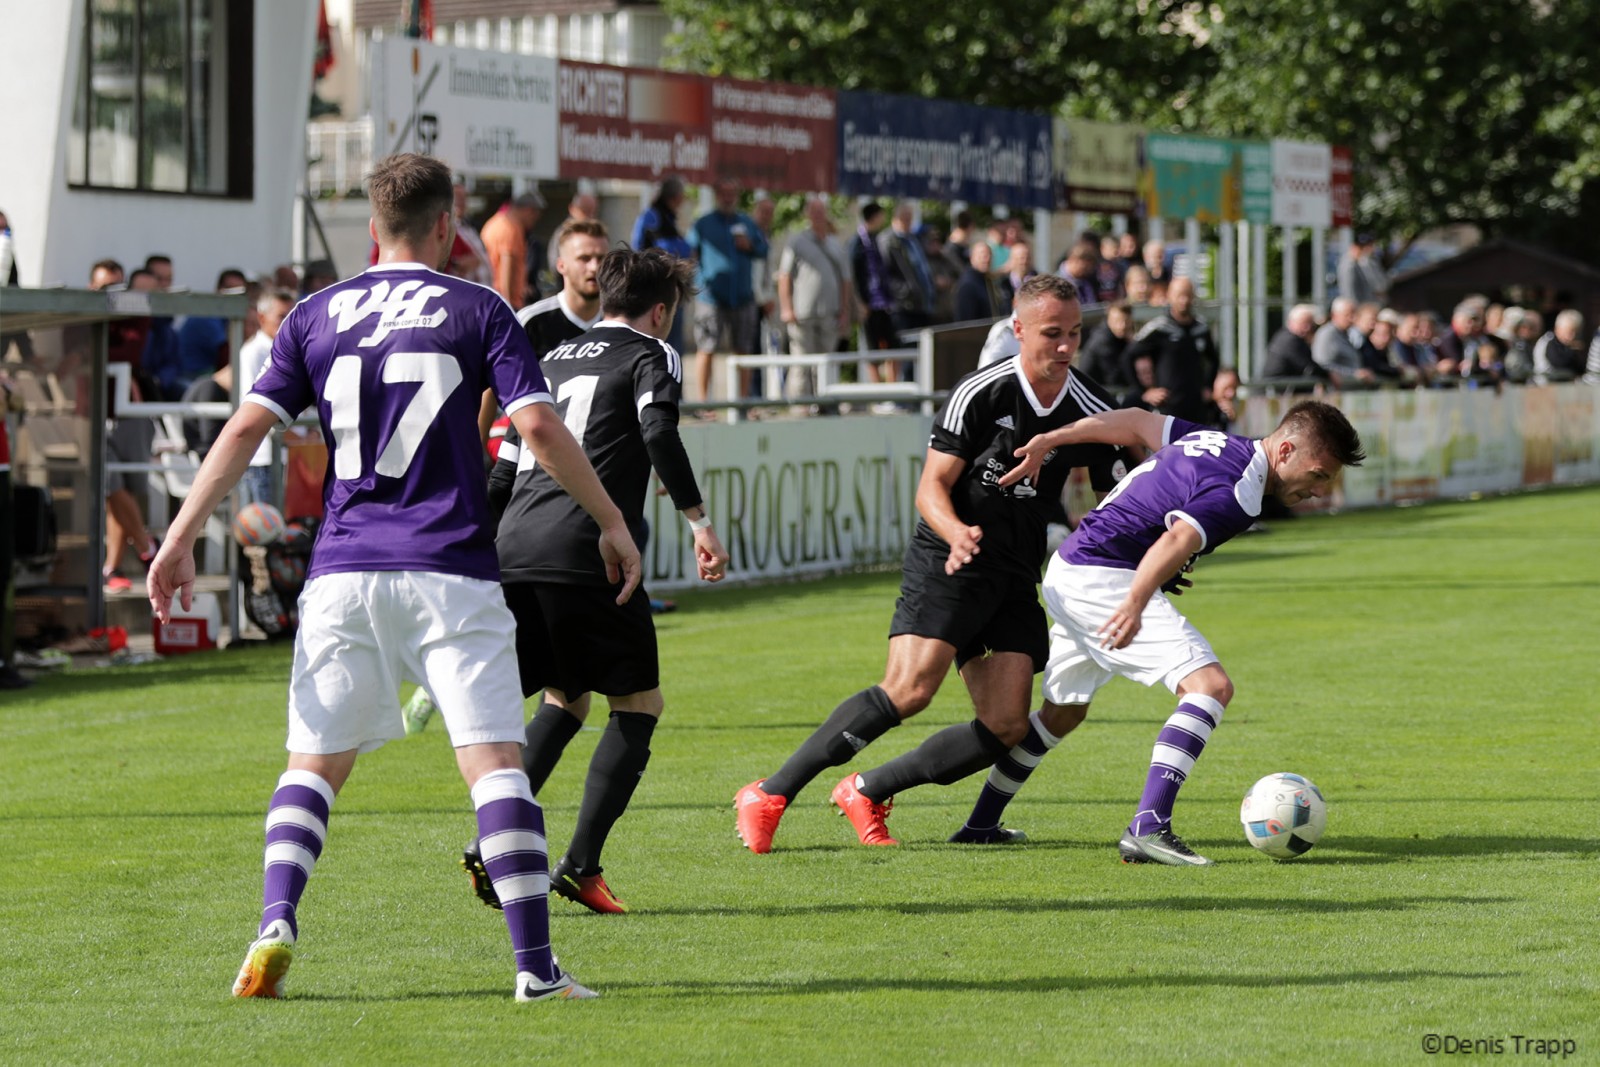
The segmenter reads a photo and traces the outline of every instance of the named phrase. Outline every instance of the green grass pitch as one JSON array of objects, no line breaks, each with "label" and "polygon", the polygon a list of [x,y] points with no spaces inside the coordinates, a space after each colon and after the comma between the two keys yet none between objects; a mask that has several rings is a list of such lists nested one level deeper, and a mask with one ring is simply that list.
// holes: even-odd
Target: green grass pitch
[{"label": "green grass pitch", "polygon": [[[660,624],[668,706],[648,775],[606,852],[608,878],[635,913],[604,918],[552,900],[554,942],[564,965],[604,995],[587,1003],[516,1005],[502,920],[472,899],[455,861],[474,824],[441,727],[365,757],[333,812],[329,844],[301,907],[302,937],[283,1002],[233,1002],[227,992],[258,915],[263,809],[281,765],[287,648],[259,648],[51,678],[0,703],[0,1063],[730,1063],[1229,1062],[1424,1063],[1426,1038],[1573,1040],[1575,1062],[1600,1060],[1600,769],[1596,685],[1600,678],[1600,489],[1283,522],[1209,556],[1181,604],[1221,653],[1238,695],[1178,802],[1176,827],[1219,865],[1191,871],[1120,865],[1113,846],[1132,810],[1169,696],[1118,680],[1104,690],[1087,723],[1047,760],[1007,817],[1033,840],[1006,850],[947,845],[980,781],[906,794],[889,823],[905,847],[865,850],[827,804],[831,774],[799,796],[767,857],[742,850],[732,829],[734,789],[775,767],[842,697],[879,679],[898,577],[886,574],[688,596]],[[1283,769],[1312,777],[1330,802],[1327,836],[1304,860],[1276,865],[1247,847],[1236,816],[1240,795],[1258,776]],[[542,796],[553,845],[565,847],[595,732],[581,733]],[[964,690],[953,677],[927,712],[877,742],[854,766],[873,766],[968,714]]]}]

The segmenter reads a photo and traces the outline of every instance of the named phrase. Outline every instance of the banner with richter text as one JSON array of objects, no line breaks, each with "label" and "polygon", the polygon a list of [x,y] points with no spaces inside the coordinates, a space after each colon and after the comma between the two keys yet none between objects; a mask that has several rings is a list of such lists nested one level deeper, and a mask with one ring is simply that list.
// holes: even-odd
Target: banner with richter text
[{"label": "banner with richter text", "polygon": [[653,183],[674,174],[693,184],[714,180],[711,146],[711,97],[709,80],[698,76],[651,70],[637,70],[562,60],[559,65],[557,103],[559,111],[558,152],[561,178],[629,178]]},{"label": "banner with richter text", "polygon": [[1005,205],[1014,209],[1055,207],[1052,122],[1042,115],[918,97],[844,91],[838,93],[838,192],[846,195],[900,197]]}]

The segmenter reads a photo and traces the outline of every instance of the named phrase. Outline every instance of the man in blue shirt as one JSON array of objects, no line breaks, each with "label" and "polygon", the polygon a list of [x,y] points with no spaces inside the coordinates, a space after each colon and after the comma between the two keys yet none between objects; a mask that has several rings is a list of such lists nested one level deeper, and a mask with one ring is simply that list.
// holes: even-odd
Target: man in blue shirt
[{"label": "man in blue shirt", "polygon": [[698,265],[697,279],[699,294],[695,309],[696,375],[700,400],[709,399],[713,352],[747,354],[755,351],[758,321],[753,282],[753,263],[768,256],[768,242],[752,218],[736,210],[740,187],[735,180],[723,179],[716,184],[716,209],[696,220],[688,237]]}]

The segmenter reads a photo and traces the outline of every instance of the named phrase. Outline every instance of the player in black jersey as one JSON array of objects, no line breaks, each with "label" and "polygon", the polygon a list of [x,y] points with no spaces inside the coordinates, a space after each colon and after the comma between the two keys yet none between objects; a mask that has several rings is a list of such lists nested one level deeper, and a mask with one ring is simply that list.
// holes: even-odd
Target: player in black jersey
[{"label": "player in black jersey", "polygon": [[598,274],[601,261],[609,249],[609,234],[603,223],[594,219],[568,219],[556,234],[557,255],[555,269],[564,282],[560,292],[522,308],[516,315],[540,358],[557,346],[593,328],[600,320],[601,304]]},{"label": "player in black jersey", "polygon": [[[515,471],[498,530],[497,546],[505,598],[517,623],[516,645],[524,695],[543,690],[543,701],[527,727],[523,764],[536,794],[587,717],[592,692],[607,696],[611,717],[592,758],[572,842],[550,874],[551,890],[603,914],[627,911],[602,878],[600,857],[607,835],[628,804],[650,757],[650,739],[664,705],[659,683],[658,649],[647,593],[619,599],[599,555],[592,521],[535,461],[532,452],[520,449],[514,462],[496,462]],[[563,418],[641,544],[647,490],[652,468],[692,528],[698,576],[709,583],[721,580],[729,558],[711,524],[678,429],[682,371],[681,355],[664,340],[677,307],[692,295],[692,265],[661,252],[620,249],[605,255],[598,272],[603,319],[595,328],[546,352],[540,364]],[[481,899],[497,907],[473,843],[463,858]]]},{"label": "player in black jersey", "polygon": [[832,796],[866,844],[895,844],[883,824],[893,792],[930,781],[948,784],[993,764],[1026,735],[1034,675],[1046,664],[1048,623],[1036,597],[1049,517],[1073,466],[1088,466],[1096,490],[1111,489],[1116,452],[1106,445],[1080,446],[1052,454],[1036,477],[1002,488],[998,479],[1017,464],[1013,451],[1037,434],[1114,406],[1102,388],[1070,368],[1081,339],[1081,308],[1071,282],[1043,274],[1025,282],[1015,303],[1020,353],[968,374],[957,383],[936,422],[917,494],[920,519],[904,562],[902,587],[890,631],[888,663],[882,683],[847,698],[777,772],[738,791],[734,799],[739,836],[754,853],[767,852],[781,815],[796,793],[826,768],[846,763],[867,744],[928,705],[954,662],[975,703],[976,719],[935,733],[916,749],[866,776],[846,776]]}]

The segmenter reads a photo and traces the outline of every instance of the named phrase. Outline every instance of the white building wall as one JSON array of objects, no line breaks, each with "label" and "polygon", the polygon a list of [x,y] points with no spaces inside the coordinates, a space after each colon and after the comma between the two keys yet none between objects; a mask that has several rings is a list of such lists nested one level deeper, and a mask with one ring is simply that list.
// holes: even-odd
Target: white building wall
[{"label": "white building wall", "polygon": [[4,148],[0,153],[0,210],[7,212],[14,233],[22,284],[85,286],[90,263],[109,255],[131,269],[156,251],[173,257],[176,286],[210,292],[220,269],[234,265],[249,272],[264,271],[290,259],[292,205],[304,171],[305,112],[310,92],[317,0],[258,0],[255,4],[253,195],[249,200],[69,188],[66,181],[67,149],[83,31],[84,4],[63,2],[37,3],[2,0],[6,39],[28,45],[10,49],[0,68],[0,101],[7,101]]}]

